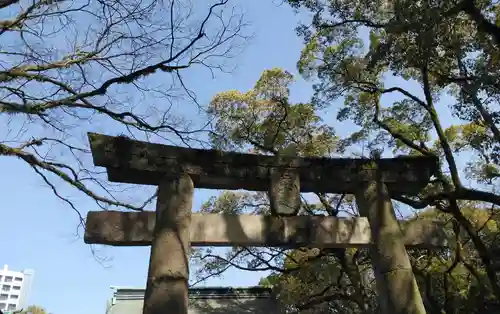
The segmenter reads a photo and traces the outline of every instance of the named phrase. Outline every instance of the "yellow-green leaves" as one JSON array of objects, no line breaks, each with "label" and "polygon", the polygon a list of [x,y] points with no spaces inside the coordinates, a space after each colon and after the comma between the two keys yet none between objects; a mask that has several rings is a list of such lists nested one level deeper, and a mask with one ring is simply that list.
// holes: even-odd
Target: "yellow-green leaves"
[{"label": "yellow-green leaves", "polygon": [[256,83],[254,88],[246,92],[232,91],[220,93],[214,97],[210,105],[209,112],[215,119],[215,129],[212,138],[213,145],[221,149],[242,150],[249,150],[267,154],[273,154],[293,144],[297,147],[299,155],[318,156],[323,156],[334,149],[336,139],[332,127],[323,124],[314,106],[307,103],[300,103],[294,104],[289,101],[290,88],[295,79],[289,72],[279,69],[271,69],[263,72],[261,77]]},{"label": "yellow-green leaves", "polygon": [[317,63],[317,59],[320,46],[316,36],[310,39],[302,50],[300,58],[297,64],[298,72],[305,77],[308,77],[313,74],[315,64]]},{"label": "yellow-green leaves", "polygon": [[238,213],[236,214],[245,213],[260,214],[268,212],[268,200],[265,193],[235,192],[231,191],[225,191],[216,197],[212,197],[202,204],[200,212],[221,213]]},{"label": "yellow-green leaves", "polygon": [[255,85],[254,90],[260,98],[269,100],[278,99],[288,99],[290,92],[289,87],[294,81],[293,75],[288,72],[278,68],[274,68],[269,70],[264,71],[262,75]]},{"label": "yellow-green leaves", "polygon": [[21,314],[47,314],[47,311],[41,307],[37,306],[29,306],[28,308],[24,310]]},{"label": "yellow-green leaves", "polygon": [[445,130],[446,137],[455,151],[459,152],[465,149],[471,149],[480,151],[484,151],[489,144],[488,129],[483,125],[476,122],[464,124],[451,126]]}]

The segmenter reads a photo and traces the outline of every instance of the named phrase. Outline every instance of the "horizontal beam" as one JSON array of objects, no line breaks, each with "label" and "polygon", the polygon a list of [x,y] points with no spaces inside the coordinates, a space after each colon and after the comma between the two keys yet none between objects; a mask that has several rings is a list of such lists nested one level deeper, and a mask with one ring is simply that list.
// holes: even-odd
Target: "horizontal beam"
[{"label": "horizontal beam", "polygon": [[[309,158],[288,157],[279,161],[273,156],[227,152],[212,150],[194,149],[137,141],[121,136],[115,137],[92,133],[88,134],[95,166],[107,167],[109,181],[117,182],[157,185],[164,177],[178,173],[181,169],[191,175],[196,188],[221,189],[233,190],[238,189],[257,191],[268,191],[271,174],[279,167],[292,164],[299,174],[301,192],[347,193],[353,193],[359,182],[368,180],[374,176],[374,161],[369,159],[327,158]],[[398,157],[400,158],[382,159],[376,161],[382,180],[393,194],[411,194],[416,193],[426,186],[430,178],[438,170],[438,159],[431,157]]]},{"label": "horizontal beam", "polygon": [[[285,247],[305,247],[328,248],[363,247],[371,244],[370,226],[366,218],[340,218],[321,216],[308,216],[278,217],[258,215],[217,214],[199,213],[193,213],[190,228],[190,240],[192,246],[245,246],[264,247],[268,246]],[[88,212],[84,239],[87,244],[100,244],[116,246],[146,246],[152,243],[155,220],[155,212],[150,211],[138,212],[103,211]],[[410,222],[406,221],[403,228],[406,245],[410,247],[433,248],[445,246],[446,242],[442,224],[431,220],[418,220]]]}]

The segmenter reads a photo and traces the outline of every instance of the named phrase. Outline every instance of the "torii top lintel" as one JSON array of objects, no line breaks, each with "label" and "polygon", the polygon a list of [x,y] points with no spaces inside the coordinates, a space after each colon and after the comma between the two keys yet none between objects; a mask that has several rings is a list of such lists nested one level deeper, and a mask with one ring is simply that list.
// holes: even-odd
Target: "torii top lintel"
[{"label": "torii top lintel", "polygon": [[215,150],[195,149],[138,141],[120,136],[116,137],[93,133],[88,134],[95,166],[107,167],[108,180],[115,182],[156,185],[164,178],[182,171],[189,173],[192,178],[196,188],[263,191],[267,191],[270,184],[270,175],[279,167],[292,164],[297,170],[300,176],[300,188],[302,192],[345,193],[352,193],[360,182],[367,180],[378,169],[381,178],[393,194],[410,194],[417,193],[426,186],[439,167],[437,157],[413,157],[409,156],[378,160],[345,158],[326,158],[298,157],[278,160],[273,156],[225,152]]}]

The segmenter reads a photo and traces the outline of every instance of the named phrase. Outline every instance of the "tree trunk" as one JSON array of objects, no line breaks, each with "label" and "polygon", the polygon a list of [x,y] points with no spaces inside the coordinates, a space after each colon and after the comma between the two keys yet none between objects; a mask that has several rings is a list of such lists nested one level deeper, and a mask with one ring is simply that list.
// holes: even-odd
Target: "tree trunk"
[{"label": "tree trunk", "polygon": [[189,248],[189,231],[191,216],[194,185],[189,175],[184,174],[173,180],[166,180],[159,185],[156,212],[156,223],[152,245],[143,312],[145,314],[188,314]]},{"label": "tree trunk", "polygon": [[356,195],[356,201],[360,215],[368,217],[370,224],[372,237],[374,244],[370,249],[372,263],[375,275],[379,303],[383,313],[400,314],[426,314],[421,295],[415,279],[407,252],[404,245],[403,236],[392,206],[392,202],[385,184],[378,179],[361,185]]}]

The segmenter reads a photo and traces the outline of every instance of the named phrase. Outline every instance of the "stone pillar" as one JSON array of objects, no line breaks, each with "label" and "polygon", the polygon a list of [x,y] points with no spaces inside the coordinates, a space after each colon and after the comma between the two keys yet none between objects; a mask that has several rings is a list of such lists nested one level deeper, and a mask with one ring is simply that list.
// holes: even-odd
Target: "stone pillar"
[{"label": "stone pillar", "polygon": [[271,174],[270,187],[268,192],[270,201],[270,207],[272,215],[292,216],[296,216],[300,209],[301,204],[300,191],[300,178],[296,168],[283,168],[276,168],[275,172]]},{"label": "stone pillar", "polygon": [[385,184],[379,180],[375,180],[361,184],[356,195],[356,203],[361,216],[367,216],[370,223],[371,233],[374,244],[370,249],[372,265],[375,275],[378,298],[382,313],[401,314],[426,314],[420,292],[415,279],[407,252],[404,245],[403,235],[393,209],[392,202]]},{"label": "stone pillar", "polygon": [[300,209],[301,204],[300,187],[300,176],[298,170],[297,170],[299,162],[297,158],[296,158],[298,154],[296,145],[289,145],[288,147],[278,152],[276,159],[276,164],[270,175],[270,186],[268,192],[271,214],[275,216],[296,216]]},{"label": "stone pillar", "polygon": [[188,174],[182,174],[176,179],[166,180],[159,185],[156,209],[156,222],[152,244],[143,312],[145,314],[188,314],[188,307],[189,253],[190,248],[189,239],[189,231],[191,216],[194,185]]}]

